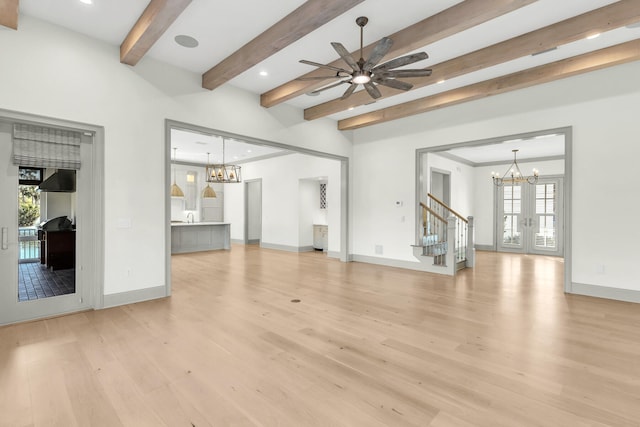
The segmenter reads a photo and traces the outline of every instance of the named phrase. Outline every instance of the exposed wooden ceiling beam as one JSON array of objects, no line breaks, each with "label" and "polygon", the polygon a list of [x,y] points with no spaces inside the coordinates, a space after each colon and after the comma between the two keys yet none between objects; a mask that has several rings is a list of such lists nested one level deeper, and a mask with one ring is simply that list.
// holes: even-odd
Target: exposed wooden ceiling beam
[{"label": "exposed wooden ceiling beam", "polygon": [[466,102],[536,85],[625,63],[640,60],[640,38],[629,42],[548,64],[449,91],[342,120],[338,122],[338,130],[350,130],[398,119]]},{"label": "exposed wooden ceiling beam", "polygon": [[[428,86],[442,80],[447,80],[512,60],[540,52],[582,39],[593,34],[604,32],[640,21],[640,8],[637,0],[624,0],[592,11],[543,28],[432,66],[433,72],[430,78],[406,79],[414,84],[414,89]],[[371,98],[365,90],[353,94],[345,100],[336,99],[305,109],[303,117],[307,120],[312,120],[333,114],[371,102]],[[383,96],[379,100],[405,92],[381,86],[377,86]]]},{"label": "exposed wooden ceiling beam", "polygon": [[0,0],[0,25],[5,26],[12,29],[17,30],[18,26],[19,6],[19,0]]},{"label": "exposed wooden ceiling beam", "polygon": [[146,8],[123,42],[120,47],[120,62],[134,66],[147,52],[191,2],[193,0],[151,0]]},{"label": "exposed wooden ceiling beam", "polygon": [[272,55],[296,41],[365,0],[308,0],[288,15],[218,64],[203,74],[201,87],[212,90],[228,81]]},{"label": "exposed wooden ceiling beam", "polygon": [[[400,56],[477,25],[532,3],[537,0],[466,0],[454,6],[389,36],[394,42],[391,49],[381,62]],[[332,80],[303,81],[295,79],[269,91],[261,94],[261,106],[266,107],[271,107],[306,93],[324,85]],[[320,70],[314,70],[300,77],[313,77],[326,75],[326,71]],[[368,57],[376,42],[364,47],[364,58]],[[344,63],[340,58],[328,64],[333,66],[344,67]]]}]

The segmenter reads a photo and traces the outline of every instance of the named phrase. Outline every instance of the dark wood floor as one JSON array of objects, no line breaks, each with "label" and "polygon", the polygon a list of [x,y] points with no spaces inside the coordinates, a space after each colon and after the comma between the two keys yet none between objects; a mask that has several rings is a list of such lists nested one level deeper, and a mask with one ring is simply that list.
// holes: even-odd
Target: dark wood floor
[{"label": "dark wood floor", "polygon": [[171,298],[0,328],[0,426],[293,426],[439,427],[450,426],[554,426],[639,426],[640,414],[640,306],[562,293],[563,261],[559,258],[478,252],[478,267],[463,271],[454,279],[413,271],[356,263],[344,264],[317,253],[296,254],[236,245],[232,250],[173,256],[173,294]]}]

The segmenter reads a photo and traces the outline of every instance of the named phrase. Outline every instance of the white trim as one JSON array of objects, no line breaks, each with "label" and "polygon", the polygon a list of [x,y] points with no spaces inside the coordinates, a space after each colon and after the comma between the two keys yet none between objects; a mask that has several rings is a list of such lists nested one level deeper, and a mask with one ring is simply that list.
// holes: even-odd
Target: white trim
[{"label": "white trim", "polygon": [[123,305],[136,303],[156,299],[167,297],[166,290],[166,285],[154,287],[112,294],[104,295],[104,308],[114,307]]},{"label": "white trim", "polygon": [[495,246],[493,245],[485,245],[475,244],[474,247],[476,250],[483,251],[491,251],[495,252],[496,250]]},{"label": "white trim", "polygon": [[640,303],[640,291],[619,288],[615,288],[596,285],[572,283],[571,290],[567,293],[607,299],[635,303]]},{"label": "white trim", "polygon": [[359,262],[398,268],[420,271],[428,273],[447,275],[451,277],[451,275],[447,273],[447,266],[432,266],[430,267],[442,268],[443,272],[441,273],[426,269],[424,264],[418,261],[415,262],[411,261],[400,260],[378,257],[359,255],[354,254],[352,260],[355,262]]},{"label": "white trim", "polygon": [[311,252],[315,250],[312,246],[303,246],[301,247],[285,245],[268,243],[264,242],[260,242],[260,246],[261,248],[277,250],[299,253],[302,252]]},{"label": "white trim", "polygon": [[341,255],[339,251],[327,251],[327,256],[330,258],[340,259],[340,255]]}]

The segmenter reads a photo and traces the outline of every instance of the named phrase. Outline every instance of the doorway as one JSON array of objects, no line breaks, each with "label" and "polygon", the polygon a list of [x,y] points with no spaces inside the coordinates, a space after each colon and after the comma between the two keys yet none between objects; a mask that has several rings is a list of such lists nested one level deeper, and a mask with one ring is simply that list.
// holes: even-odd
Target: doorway
[{"label": "doorway", "polygon": [[[508,164],[513,157],[513,150],[527,147],[526,161],[537,167],[542,166],[542,176],[552,179],[561,178],[557,183],[557,193],[554,202],[558,203],[556,212],[543,212],[544,219],[539,220],[535,214],[527,217],[527,227],[531,230],[536,230],[528,240],[533,248],[531,253],[562,256],[564,260],[564,292],[572,292],[572,266],[571,221],[565,219],[571,218],[572,170],[572,127],[563,127],[495,137],[424,148],[416,150],[416,205],[415,218],[420,218],[421,214],[420,202],[426,193],[430,191],[431,167],[436,166],[451,170],[455,182],[452,196],[455,204],[460,196],[457,182],[462,182],[466,189],[467,204],[473,207],[475,246],[476,250],[499,251],[500,239],[496,238],[499,233],[503,233],[502,224],[505,215],[498,213],[498,193],[490,178],[497,168]],[[415,221],[415,243],[419,245],[420,222]],[[539,202],[546,201],[550,197],[542,196]],[[445,165],[451,161],[455,162],[451,168]],[[525,225],[521,222],[520,229]],[[550,189],[546,188],[548,196]],[[546,208],[552,207],[548,203]]]},{"label": "doorway", "polygon": [[259,179],[245,181],[245,244],[260,244],[262,233],[262,180]]},{"label": "doorway", "polygon": [[496,238],[498,251],[557,256],[562,256],[563,252],[563,184],[563,177],[541,177],[536,184],[521,183],[503,186],[496,189],[497,193],[497,209]]},{"label": "doorway", "polygon": [[[58,315],[102,306],[103,259],[103,234],[102,189],[98,175],[102,175],[102,151],[103,133],[102,128],[15,112],[0,110],[0,200],[3,207],[0,211],[0,231],[2,238],[0,249],[0,270],[4,274],[0,283],[0,325]],[[20,267],[30,263],[20,263],[21,258],[25,261],[37,261],[33,264],[40,266],[41,244],[33,225],[40,220],[31,217],[29,227],[20,227],[18,201],[23,195],[25,200],[30,198],[32,203],[35,196],[28,190],[21,195],[19,189],[21,178],[19,166],[23,165],[16,154],[15,141],[21,139],[38,140],[18,135],[24,129],[19,126],[38,129],[42,132],[53,131],[56,136],[45,141],[51,141],[72,132],[77,138],[80,168],[74,171],[77,175],[76,191],[79,196],[74,206],[67,210],[66,218],[75,224],[73,244],[77,249],[71,257],[65,256],[57,261],[71,261],[73,269],[60,268],[52,273],[70,273],[75,284],[57,295],[42,295],[47,298],[21,298],[19,285]],[[21,228],[30,228],[29,232],[22,233]],[[41,210],[40,219],[46,219]],[[39,277],[31,277],[37,281]]]},{"label": "doorway", "polygon": [[431,169],[430,193],[439,200],[443,202],[446,206],[451,206],[450,202],[451,196],[450,182],[451,172],[434,168]]}]

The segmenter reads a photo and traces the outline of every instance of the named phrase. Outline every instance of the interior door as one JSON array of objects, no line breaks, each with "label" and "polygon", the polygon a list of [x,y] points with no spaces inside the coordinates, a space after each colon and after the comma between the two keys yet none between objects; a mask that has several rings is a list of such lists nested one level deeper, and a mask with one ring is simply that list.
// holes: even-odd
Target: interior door
[{"label": "interior door", "polygon": [[262,231],[262,181],[260,180],[245,181],[245,198],[246,244],[255,244],[260,243]]},{"label": "interior door", "polygon": [[526,183],[508,185],[498,188],[497,225],[496,223],[498,251],[563,256],[562,232],[563,228],[563,217],[562,212],[563,198],[562,185],[563,181],[561,177],[541,178],[533,185]]},{"label": "interior door", "polygon": [[[77,274],[80,268],[76,268],[76,293],[26,301],[18,301],[18,267],[19,253],[18,230],[18,166],[13,165],[11,158],[12,151],[11,124],[6,122],[0,122],[0,207],[0,232],[2,239],[0,247],[0,324],[4,324],[50,316],[80,310],[88,306],[88,298],[84,298],[84,288],[80,279],[84,274]],[[82,259],[82,249],[78,248],[79,258]],[[76,266],[81,265],[76,258]],[[86,184],[81,184],[81,188],[85,188]]]}]

